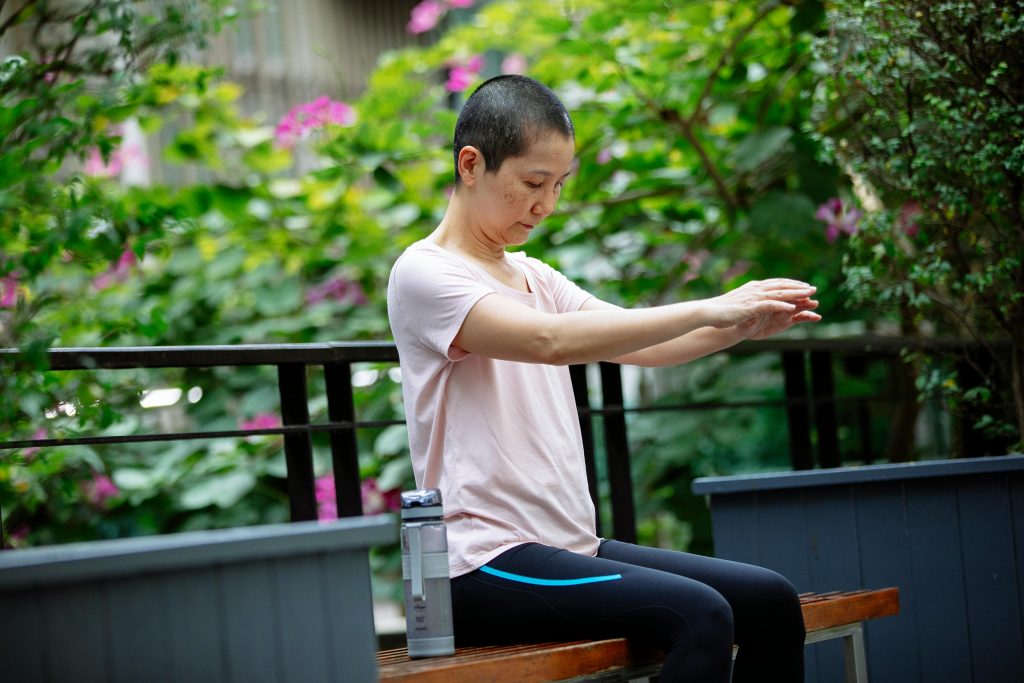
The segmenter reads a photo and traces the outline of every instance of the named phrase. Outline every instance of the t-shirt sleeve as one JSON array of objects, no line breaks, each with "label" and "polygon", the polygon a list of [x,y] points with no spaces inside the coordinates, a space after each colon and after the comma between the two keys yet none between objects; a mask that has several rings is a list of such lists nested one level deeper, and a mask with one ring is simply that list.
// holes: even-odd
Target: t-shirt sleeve
[{"label": "t-shirt sleeve", "polygon": [[393,329],[399,326],[424,346],[455,362],[464,358],[469,354],[451,345],[470,310],[482,297],[495,292],[493,288],[478,280],[465,266],[454,259],[424,251],[406,251],[396,263],[391,274],[390,308],[402,317],[399,325],[392,321]]},{"label": "t-shirt sleeve", "polygon": [[549,288],[555,303],[557,312],[561,313],[578,311],[588,299],[594,296],[570,280],[560,272],[542,261],[527,256],[528,263],[543,277]]}]

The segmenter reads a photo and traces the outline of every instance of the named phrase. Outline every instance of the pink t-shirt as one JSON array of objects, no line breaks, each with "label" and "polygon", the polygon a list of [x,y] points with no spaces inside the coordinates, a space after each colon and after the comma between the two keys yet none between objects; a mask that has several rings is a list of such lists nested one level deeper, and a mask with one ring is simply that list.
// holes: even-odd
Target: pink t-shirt
[{"label": "pink t-shirt", "polygon": [[408,247],[391,270],[388,292],[389,319],[399,352],[412,461],[417,487],[441,489],[447,526],[451,577],[471,572],[514,545],[537,542],[588,555],[596,554],[595,514],[588,488],[578,419],[568,367],[506,361],[468,353],[451,345],[469,311],[484,295],[508,296],[540,311],[558,313],[578,310],[591,296],[546,264],[516,252],[507,256],[524,271],[531,292],[521,292],[503,285],[475,264],[425,240]]}]

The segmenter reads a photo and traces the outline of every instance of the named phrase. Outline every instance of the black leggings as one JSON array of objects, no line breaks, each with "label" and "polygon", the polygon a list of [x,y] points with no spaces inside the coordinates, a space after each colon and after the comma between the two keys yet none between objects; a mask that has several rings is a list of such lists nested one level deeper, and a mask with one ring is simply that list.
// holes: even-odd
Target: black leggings
[{"label": "black leggings", "polygon": [[460,645],[599,638],[627,636],[651,642],[667,654],[660,680],[668,682],[705,683],[728,681],[733,642],[740,646],[732,681],[802,682],[804,627],[798,595],[789,581],[771,570],[724,560],[608,540],[602,542],[596,558],[538,544],[524,544],[508,550],[480,569],[452,580],[452,591],[456,642]]}]

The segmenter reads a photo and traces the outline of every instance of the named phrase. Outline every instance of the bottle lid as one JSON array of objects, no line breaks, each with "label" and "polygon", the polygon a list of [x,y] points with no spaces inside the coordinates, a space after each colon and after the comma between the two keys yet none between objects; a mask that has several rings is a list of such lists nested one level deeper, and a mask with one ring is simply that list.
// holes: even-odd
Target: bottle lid
[{"label": "bottle lid", "polygon": [[438,518],[442,516],[443,510],[441,492],[437,489],[419,489],[401,493],[401,515],[403,519],[428,518]]}]

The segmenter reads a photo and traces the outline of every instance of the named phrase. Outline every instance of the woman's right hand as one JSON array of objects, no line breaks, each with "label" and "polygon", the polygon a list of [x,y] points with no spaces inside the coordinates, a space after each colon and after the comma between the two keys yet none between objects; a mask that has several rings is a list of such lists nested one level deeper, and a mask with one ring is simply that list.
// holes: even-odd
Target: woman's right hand
[{"label": "woman's right hand", "polygon": [[749,282],[720,296],[706,300],[709,326],[721,329],[747,324],[753,319],[789,313],[794,315],[807,308],[806,303],[815,292],[817,288],[804,282],[782,278]]}]

